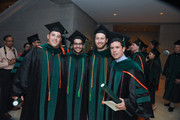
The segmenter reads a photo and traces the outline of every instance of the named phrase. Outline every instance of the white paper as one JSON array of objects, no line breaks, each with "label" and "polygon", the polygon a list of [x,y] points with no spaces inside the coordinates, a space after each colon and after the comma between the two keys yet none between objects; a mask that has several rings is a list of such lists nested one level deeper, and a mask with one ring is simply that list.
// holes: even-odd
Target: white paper
[{"label": "white paper", "polygon": [[115,111],[119,111],[119,109],[114,106],[118,105],[114,102],[112,101],[101,101],[113,110]]}]

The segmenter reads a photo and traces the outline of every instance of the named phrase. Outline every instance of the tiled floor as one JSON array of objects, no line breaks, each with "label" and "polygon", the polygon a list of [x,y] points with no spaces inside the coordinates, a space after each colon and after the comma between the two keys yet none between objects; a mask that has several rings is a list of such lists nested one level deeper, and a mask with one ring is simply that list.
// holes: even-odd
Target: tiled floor
[{"label": "tiled floor", "polygon": [[[156,102],[157,108],[154,112],[155,116],[155,118],[151,118],[151,120],[180,120],[180,104],[176,104],[175,107],[174,112],[168,112],[168,107],[166,107],[165,108],[164,103],[168,102],[162,99],[162,98],[164,91],[164,81],[162,78],[160,81],[160,88],[158,92],[157,90],[156,97]],[[10,113],[13,117],[12,120],[19,120],[20,115],[21,111],[22,110],[17,110],[19,111],[10,111]]]}]

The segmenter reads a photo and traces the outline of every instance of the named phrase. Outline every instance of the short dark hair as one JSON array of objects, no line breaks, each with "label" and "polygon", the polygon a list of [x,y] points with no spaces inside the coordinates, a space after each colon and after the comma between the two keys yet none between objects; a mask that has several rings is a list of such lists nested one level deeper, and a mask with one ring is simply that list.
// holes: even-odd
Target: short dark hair
[{"label": "short dark hair", "polygon": [[11,37],[13,36],[11,35],[5,35],[3,39],[5,42],[6,38]]},{"label": "short dark hair", "polygon": [[27,44],[26,42],[23,47],[24,48],[25,48],[28,43],[29,45],[31,46],[28,42]]}]

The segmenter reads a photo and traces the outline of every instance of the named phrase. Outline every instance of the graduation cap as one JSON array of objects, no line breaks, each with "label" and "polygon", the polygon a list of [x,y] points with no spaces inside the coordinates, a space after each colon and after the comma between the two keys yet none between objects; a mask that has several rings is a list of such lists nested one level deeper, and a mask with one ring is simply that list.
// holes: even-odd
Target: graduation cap
[{"label": "graduation cap", "polygon": [[72,43],[70,44],[73,44],[75,39],[81,39],[83,44],[84,44],[87,39],[84,35],[77,30],[67,39]]},{"label": "graduation cap", "polygon": [[141,39],[137,37],[137,38],[138,39],[133,42],[134,43],[138,46],[139,46],[139,50],[141,50],[143,46],[143,42],[140,40]]},{"label": "graduation cap", "polygon": [[123,37],[124,47],[128,47],[128,46],[130,42],[129,43],[130,37],[129,36],[123,35],[122,34]]},{"label": "graduation cap", "polygon": [[147,45],[143,42],[143,45],[141,45],[145,48],[147,48],[149,46]]},{"label": "graduation cap", "polygon": [[156,40],[152,40],[151,42],[155,49],[156,48],[157,48],[159,44],[160,43]]},{"label": "graduation cap", "polygon": [[95,36],[97,33],[102,33],[106,35],[107,39],[109,36],[109,30],[102,25],[101,25],[97,28],[96,29],[94,32]]},{"label": "graduation cap", "polygon": [[68,33],[66,29],[64,28],[60,22],[56,22],[49,24],[45,25],[45,26],[50,32],[54,31],[59,32],[62,34],[67,34]]},{"label": "graduation cap", "polygon": [[109,36],[109,46],[112,42],[117,41],[119,41],[124,48],[125,43],[124,45],[124,42],[123,37],[124,39],[123,35],[117,32],[111,32]]},{"label": "graduation cap", "polygon": [[160,53],[157,49],[152,49],[151,51],[155,56],[156,58],[159,57]]},{"label": "graduation cap", "polygon": [[180,40],[176,40],[178,41],[174,42],[174,45],[180,45]]},{"label": "graduation cap", "polygon": [[29,44],[31,44],[36,41],[39,40],[40,40],[38,36],[38,34],[34,34],[34,35],[27,37]]}]

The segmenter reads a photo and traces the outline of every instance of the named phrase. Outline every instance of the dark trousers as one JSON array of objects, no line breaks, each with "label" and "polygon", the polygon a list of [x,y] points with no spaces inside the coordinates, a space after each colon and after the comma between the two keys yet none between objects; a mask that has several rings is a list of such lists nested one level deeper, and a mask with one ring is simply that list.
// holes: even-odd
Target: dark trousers
[{"label": "dark trousers", "polygon": [[9,111],[11,109],[12,105],[11,92],[12,88],[12,84],[13,74],[12,75],[11,70],[0,69],[0,113],[5,113]]}]

